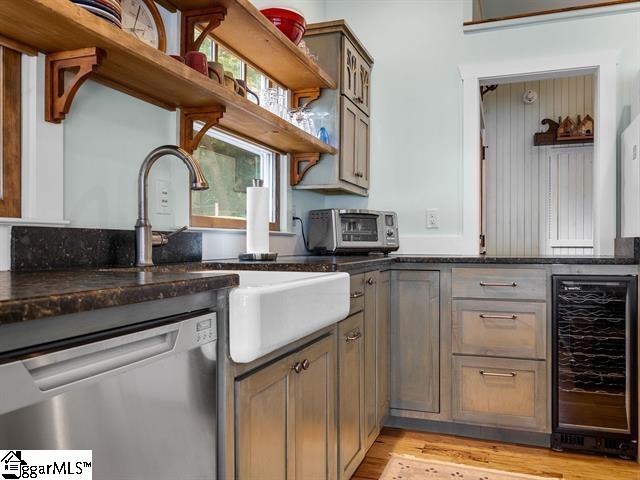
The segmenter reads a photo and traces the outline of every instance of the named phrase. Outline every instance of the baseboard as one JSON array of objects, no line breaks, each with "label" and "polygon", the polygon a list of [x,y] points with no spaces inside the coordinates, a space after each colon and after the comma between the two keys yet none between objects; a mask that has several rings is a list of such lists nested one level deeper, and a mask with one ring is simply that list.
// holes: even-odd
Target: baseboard
[{"label": "baseboard", "polygon": [[549,448],[551,444],[551,435],[547,433],[526,431],[462,424],[451,422],[445,422],[390,416],[385,419],[385,426],[399,428],[422,431],[430,433],[446,434],[466,437],[484,440],[489,440],[510,443]]}]

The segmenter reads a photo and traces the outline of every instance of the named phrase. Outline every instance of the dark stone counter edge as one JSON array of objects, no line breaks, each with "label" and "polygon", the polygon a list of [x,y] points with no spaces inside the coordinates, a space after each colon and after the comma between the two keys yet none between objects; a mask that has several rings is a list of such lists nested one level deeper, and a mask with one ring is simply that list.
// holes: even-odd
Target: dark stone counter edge
[{"label": "dark stone counter edge", "polygon": [[83,291],[25,299],[9,300],[0,302],[0,325],[57,316],[90,311],[106,308],[134,304],[149,301],[167,299],[209,291],[238,286],[238,277],[233,275],[219,275],[217,276],[173,280],[154,284],[142,285],[130,285],[101,289]]}]

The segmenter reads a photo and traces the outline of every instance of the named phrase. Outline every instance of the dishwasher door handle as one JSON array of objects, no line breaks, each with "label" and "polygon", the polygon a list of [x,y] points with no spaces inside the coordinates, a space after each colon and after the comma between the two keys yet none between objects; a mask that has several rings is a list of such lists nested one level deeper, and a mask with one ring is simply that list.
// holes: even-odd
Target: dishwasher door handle
[{"label": "dishwasher door handle", "polygon": [[[67,358],[63,356],[59,359],[52,358],[49,364],[42,366],[32,366],[28,360],[24,362],[39,390],[46,391],[72,384],[120,369],[169,352],[174,348],[178,333],[177,329],[173,331],[119,345],[89,353],[82,354],[76,357]],[[59,355],[64,355],[65,351],[61,351]]]}]

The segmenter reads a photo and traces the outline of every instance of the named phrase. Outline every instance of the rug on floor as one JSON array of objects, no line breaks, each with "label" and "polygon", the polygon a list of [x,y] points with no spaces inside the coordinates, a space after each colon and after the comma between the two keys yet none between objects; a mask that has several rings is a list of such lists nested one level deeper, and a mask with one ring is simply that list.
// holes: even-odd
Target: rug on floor
[{"label": "rug on floor", "polygon": [[545,477],[515,473],[433,460],[420,459],[404,455],[393,455],[379,480],[550,480],[549,476]]}]

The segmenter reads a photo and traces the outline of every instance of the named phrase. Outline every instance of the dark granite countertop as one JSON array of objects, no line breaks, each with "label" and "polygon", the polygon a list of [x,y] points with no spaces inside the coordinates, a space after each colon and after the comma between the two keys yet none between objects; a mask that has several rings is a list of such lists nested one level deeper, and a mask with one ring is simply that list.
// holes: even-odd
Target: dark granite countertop
[{"label": "dark granite countertop", "polygon": [[317,271],[321,272],[342,271],[362,271],[385,268],[397,263],[428,263],[432,264],[443,263],[478,264],[561,264],[584,265],[631,265],[638,264],[637,260],[631,257],[601,256],[556,257],[548,256],[521,256],[517,257],[507,256],[487,256],[483,255],[471,256],[413,255],[392,255],[388,256],[376,255],[349,255],[345,256],[280,256],[276,262],[246,262],[235,259],[216,260],[203,262],[208,268],[217,269],[257,270],[274,271],[280,270],[297,271]]},{"label": "dark granite countertop", "polygon": [[82,312],[155,300],[178,297],[213,290],[238,286],[238,276],[211,272],[197,272],[175,269],[171,272],[153,271],[139,271],[132,269],[106,269],[104,270],[75,270],[51,272],[0,272],[0,326],[9,323]]}]

